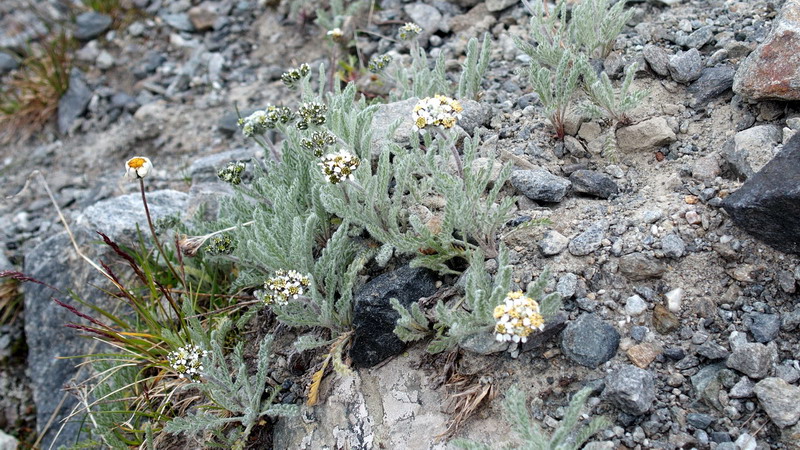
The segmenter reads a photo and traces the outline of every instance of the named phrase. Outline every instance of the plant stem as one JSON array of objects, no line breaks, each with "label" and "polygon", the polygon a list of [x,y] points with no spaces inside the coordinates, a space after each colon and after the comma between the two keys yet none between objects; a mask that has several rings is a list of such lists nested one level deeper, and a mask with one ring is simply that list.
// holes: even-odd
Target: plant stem
[{"label": "plant stem", "polygon": [[464,179],[463,168],[461,157],[456,148],[455,143],[450,144],[448,137],[444,133],[439,127],[434,127],[440,137],[444,139],[449,146],[453,154],[455,161],[458,175],[462,180]]},{"label": "plant stem", "polygon": [[[185,286],[185,280],[180,277],[170,262],[157,236],[150,212],[146,197],[143,178],[139,178],[139,181],[142,199],[149,227],[154,240],[157,247],[166,264],[173,275],[173,276]],[[174,304],[172,305],[179,317],[180,317],[180,312]]]}]

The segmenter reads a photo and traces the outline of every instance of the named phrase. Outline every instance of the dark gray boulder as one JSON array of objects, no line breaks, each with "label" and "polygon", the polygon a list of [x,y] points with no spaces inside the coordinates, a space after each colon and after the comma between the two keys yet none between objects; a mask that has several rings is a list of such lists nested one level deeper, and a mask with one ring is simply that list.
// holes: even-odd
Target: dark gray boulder
[{"label": "dark gray boulder", "polygon": [[616,353],[620,340],[620,335],[613,326],[603,321],[596,314],[584,314],[568,325],[562,334],[561,349],[567,358],[576,363],[591,368],[596,368],[601,364],[611,359]]},{"label": "dark gray boulder", "polygon": [[795,135],[784,147],[762,170],[751,177],[736,191],[724,199],[722,206],[736,225],[767,244],[785,253],[800,253],[800,135]]}]

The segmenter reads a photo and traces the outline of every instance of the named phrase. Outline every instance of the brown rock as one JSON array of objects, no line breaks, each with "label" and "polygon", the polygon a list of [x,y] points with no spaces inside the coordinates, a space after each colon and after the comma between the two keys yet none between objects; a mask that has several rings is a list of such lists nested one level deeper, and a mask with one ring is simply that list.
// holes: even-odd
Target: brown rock
[{"label": "brown rock", "polygon": [[211,29],[218,17],[217,12],[208,6],[202,5],[200,6],[196,6],[189,9],[188,14],[190,20],[192,24],[197,31],[205,31]]},{"label": "brown rock", "polygon": [[795,101],[800,99],[800,30],[800,0],[787,0],[774,24],[772,29],[766,40],[753,51],[740,66],[734,78],[733,91],[751,100],[777,99]]},{"label": "brown rock", "polygon": [[656,150],[662,146],[667,145],[676,141],[676,136],[664,117],[655,117],[631,126],[623,127],[617,130],[616,134],[618,146],[622,151],[639,151]]},{"label": "brown rock", "polygon": [[627,355],[631,362],[638,367],[644,369],[649,366],[661,352],[661,349],[651,343],[642,343],[632,347],[627,351]]},{"label": "brown rock", "polygon": [[662,305],[658,304],[654,308],[652,319],[653,328],[660,334],[667,334],[679,328],[680,324],[679,318]]},{"label": "brown rock", "polygon": [[619,261],[619,269],[621,274],[633,281],[641,281],[650,278],[657,278],[661,277],[665,270],[664,264],[654,258],[641,253],[636,252],[622,256]]}]

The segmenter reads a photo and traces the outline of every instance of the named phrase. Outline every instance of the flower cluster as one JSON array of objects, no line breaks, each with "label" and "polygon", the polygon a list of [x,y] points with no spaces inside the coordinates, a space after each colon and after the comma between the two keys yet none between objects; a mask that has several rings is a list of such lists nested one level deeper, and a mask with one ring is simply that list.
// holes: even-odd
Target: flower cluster
[{"label": "flower cluster", "polygon": [[379,73],[389,65],[392,61],[392,57],[387,54],[382,55],[376,55],[370,58],[368,65],[368,70],[373,73]]},{"label": "flower cluster", "polygon": [[262,135],[269,129],[275,128],[278,123],[286,124],[294,118],[294,115],[288,107],[269,105],[266,109],[256,111],[247,117],[238,119],[238,125],[242,130],[243,134],[247,137],[252,137],[258,135]]},{"label": "flower cluster", "polygon": [[325,147],[332,145],[336,142],[336,136],[326,130],[322,130],[313,132],[310,138],[303,138],[300,143],[302,147],[313,152],[315,157],[320,157],[323,155]]},{"label": "flower cluster", "polygon": [[151,161],[146,157],[137,156],[130,159],[126,162],[126,177],[132,180],[143,178],[148,174],[153,167]]},{"label": "flower cluster", "polygon": [[320,166],[327,181],[332,184],[336,184],[346,179],[354,180],[353,172],[360,166],[360,159],[344,150],[343,150],[337,153],[326,155],[321,158]]},{"label": "flower cluster", "polygon": [[327,106],[321,103],[313,102],[306,102],[301,105],[297,113],[300,118],[297,124],[297,128],[301,130],[307,129],[311,125],[319,126],[325,124],[326,120],[325,114],[327,111]]},{"label": "flower cluster", "polygon": [[410,40],[421,34],[422,30],[417,24],[409,22],[399,28],[398,37],[402,40]]},{"label": "flower cluster", "polygon": [[296,89],[296,83],[301,79],[306,76],[310,73],[310,69],[308,65],[304,63],[297,68],[284,72],[281,76],[282,81],[288,88],[292,89]]},{"label": "flower cluster", "polygon": [[325,34],[335,41],[341,40],[344,34],[344,33],[341,28],[336,27],[335,29],[330,30]]},{"label": "flower cluster", "polygon": [[199,380],[201,373],[204,369],[202,363],[201,358],[207,355],[208,352],[193,344],[189,344],[169,353],[167,357],[168,362],[172,369],[178,374],[179,378],[187,378],[193,381]]},{"label": "flower cluster", "polygon": [[240,184],[242,180],[241,175],[246,167],[246,163],[242,161],[238,161],[234,162],[230,162],[224,167],[217,172],[219,179],[223,181],[231,184],[236,185]]},{"label": "flower cluster", "polygon": [[495,328],[496,340],[501,341],[526,342],[529,335],[535,330],[541,331],[544,327],[544,320],[539,311],[539,306],[537,302],[523,294],[522,291],[512,291],[507,294],[503,304],[497,306],[494,310],[493,314],[497,321]]},{"label": "flower cluster", "polygon": [[228,235],[223,235],[221,236],[216,236],[211,239],[205,251],[212,255],[228,255],[232,253],[235,249],[235,244],[233,239]]},{"label": "flower cluster", "polygon": [[290,298],[295,299],[299,296],[304,294],[304,289],[310,285],[310,280],[308,276],[305,276],[294,270],[284,271],[286,270],[277,270],[274,275],[265,282],[264,287],[268,291],[263,299],[266,304],[275,303],[279,305],[287,305]]},{"label": "flower cluster", "polygon": [[464,109],[457,100],[441,95],[436,95],[433,97],[428,97],[421,100],[414,106],[412,115],[414,131],[420,131],[424,133],[427,126],[438,126],[444,129],[452,128],[461,117],[461,113]]}]

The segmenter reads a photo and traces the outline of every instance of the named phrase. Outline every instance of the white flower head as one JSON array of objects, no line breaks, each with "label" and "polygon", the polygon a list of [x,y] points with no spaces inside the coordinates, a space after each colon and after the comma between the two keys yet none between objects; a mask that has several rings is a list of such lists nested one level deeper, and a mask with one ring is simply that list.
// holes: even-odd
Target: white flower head
[{"label": "white flower head", "polygon": [[398,37],[402,40],[410,40],[423,32],[420,26],[412,22],[409,22],[399,28],[398,33]]},{"label": "white flower head", "polygon": [[263,297],[263,301],[267,304],[275,303],[279,305],[287,305],[290,299],[295,299],[304,294],[305,290],[310,284],[310,277],[302,274],[294,270],[277,270],[274,275],[265,282],[264,286],[267,292]]},{"label": "white flower head", "polygon": [[337,27],[329,31],[325,34],[330,37],[334,40],[338,40],[342,38],[344,34],[341,28]]},{"label": "white flower head", "polygon": [[441,95],[436,95],[433,97],[428,97],[420,100],[414,107],[412,111],[413,130],[424,134],[428,126],[437,126],[443,129],[451,129],[461,117],[461,113],[464,109],[457,100]]},{"label": "white flower head", "polygon": [[208,351],[202,349],[198,346],[193,344],[188,344],[169,353],[167,357],[168,362],[171,368],[178,374],[179,378],[187,378],[193,381],[197,381],[204,370],[201,359],[208,354]]},{"label": "white flower head", "polygon": [[360,159],[344,150],[339,152],[323,156],[319,164],[327,181],[332,184],[336,184],[346,179],[353,180],[355,170],[360,166]]},{"label": "white flower head", "polygon": [[132,180],[143,178],[152,170],[153,166],[150,160],[147,157],[137,156],[130,159],[126,162],[126,177]]},{"label": "white flower head", "polygon": [[495,333],[496,340],[502,342],[526,342],[529,335],[536,331],[542,331],[544,328],[544,320],[540,312],[538,303],[532,299],[526,296],[520,291],[513,291],[508,293],[503,303],[495,307],[493,314],[496,320]]}]

